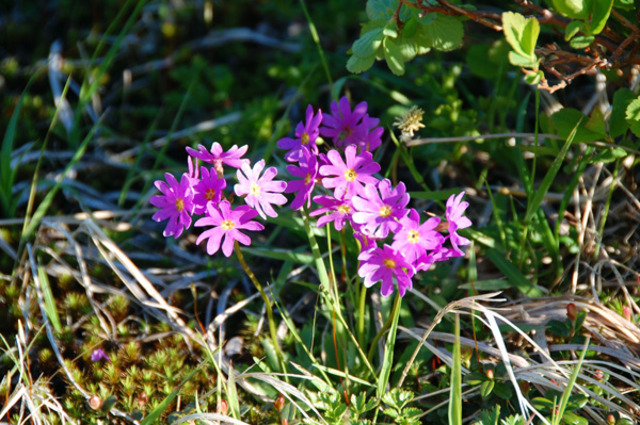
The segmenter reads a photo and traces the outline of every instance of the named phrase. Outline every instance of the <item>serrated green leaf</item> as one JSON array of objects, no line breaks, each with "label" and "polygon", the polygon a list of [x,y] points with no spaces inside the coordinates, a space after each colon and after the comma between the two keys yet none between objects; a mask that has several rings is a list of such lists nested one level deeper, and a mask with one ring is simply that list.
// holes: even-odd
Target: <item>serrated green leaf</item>
[{"label": "serrated green leaf", "polygon": [[564,37],[565,41],[568,41],[572,39],[578,32],[582,30],[583,24],[581,21],[573,21],[569,23],[565,29],[565,33]]},{"label": "serrated green leaf", "polygon": [[629,128],[629,124],[626,119],[626,109],[636,96],[632,91],[626,88],[620,88],[614,93],[613,97],[612,108],[609,120],[609,133],[610,137],[615,138],[624,134]]},{"label": "serrated green leaf", "polygon": [[522,35],[521,35],[527,23],[526,19],[522,14],[511,12],[505,12],[502,14],[503,32],[507,41],[515,52],[524,57],[529,57],[529,52],[525,51],[521,41]]},{"label": "serrated green leaf", "polygon": [[636,136],[640,137],[640,96],[634,100],[630,102],[625,112],[626,120],[631,130]]},{"label": "serrated green leaf", "polygon": [[417,50],[416,45],[413,39],[405,37],[404,32],[400,36],[396,41],[399,48],[403,59],[405,63],[413,59],[417,54]]},{"label": "serrated green leaf", "polygon": [[575,49],[583,49],[587,47],[592,43],[595,38],[596,37],[589,35],[585,35],[587,36],[578,36],[573,38],[570,42],[570,46]]},{"label": "serrated green leaf", "polygon": [[428,24],[423,24],[418,45],[428,46],[440,51],[451,51],[461,46],[464,33],[462,24],[457,18],[446,15],[437,14],[434,20]]},{"label": "serrated green leaf", "polygon": [[346,66],[347,70],[351,72],[356,74],[361,73],[367,70],[372,67],[375,60],[375,55],[367,58],[362,58],[353,54],[348,60]]},{"label": "serrated green leaf", "polygon": [[392,38],[386,37],[383,40],[384,57],[390,70],[396,75],[403,75],[405,71],[404,62],[403,58],[402,53],[396,42]]},{"label": "serrated green leaf", "polygon": [[358,39],[353,43],[352,50],[354,55],[363,58],[368,58],[375,55],[382,42],[383,34],[383,28],[378,28],[364,34]]}]

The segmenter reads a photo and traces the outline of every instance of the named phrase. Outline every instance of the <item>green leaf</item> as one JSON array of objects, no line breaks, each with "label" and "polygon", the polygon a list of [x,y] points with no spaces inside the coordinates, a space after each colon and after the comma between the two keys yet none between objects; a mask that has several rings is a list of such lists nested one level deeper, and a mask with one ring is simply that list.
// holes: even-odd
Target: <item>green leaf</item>
[{"label": "green leaf", "polygon": [[529,73],[525,74],[524,78],[525,82],[532,85],[536,85],[541,81],[544,74],[542,70],[538,70],[537,72]]},{"label": "green leaf", "polygon": [[462,425],[462,407],[461,368],[460,328],[460,319],[459,314],[455,314],[454,331],[454,342],[452,354],[452,366],[450,382],[450,393],[448,415],[450,425]]},{"label": "green leaf", "polygon": [[358,56],[361,58],[368,58],[375,55],[376,52],[382,43],[383,35],[383,28],[378,28],[363,34],[360,38],[353,43],[352,49],[353,55]]},{"label": "green leaf", "polygon": [[404,62],[403,58],[402,53],[396,42],[392,38],[386,37],[383,40],[383,46],[385,59],[390,70],[396,75],[403,75],[405,71]]},{"label": "green leaf", "polygon": [[568,41],[572,39],[578,32],[582,30],[583,24],[581,21],[573,21],[569,23],[565,29],[565,33],[564,37],[565,41]]},{"label": "green leaf", "polygon": [[437,14],[431,23],[422,25],[421,31],[417,31],[416,36],[419,40],[419,44],[430,47],[440,51],[451,51],[461,46],[464,33],[462,23],[454,17],[445,15]]},{"label": "green leaf", "polygon": [[626,109],[626,120],[631,130],[636,136],[640,137],[640,97],[639,97],[632,101],[631,101]]},{"label": "green leaf", "polygon": [[515,52],[525,57],[529,57],[531,62],[535,62],[535,47],[540,30],[538,21],[534,17],[526,18],[522,14],[511,12],[504,12],[502,15],[503,31],[506,39]]},{"label": "green leaf", "polygon": [[630,90],[626,88],[620,88],[614,93],[613,97],[612,108],[609,120],[609,134],[611,138],[615,138],[624,134],[629,128],[629,124],[626,119],[626,111],[629,105],[637,96]]},{"label": "green leaf", "polygon": [[395,21],[392,21],[387,23],[383,29],[383,33],[385,37],[397,38],[398,36],[398,27]]},{"label": "green leaf", "polygon": [[352,55],[348,60],[346,66],[347,70],[353,73],[358,74],[363,72],[367,70],[372,67],[375,61],[375,56],[371,56],[366,58],[362,58],[358,56]]},{"label": "green leaf", "polygon": [[414,38],[406,37],[404,31],[400,37],[396,40],[404,62],[407,62],[413,59],[417,55],[418,51]]},{"label": "green leaf", "polygon": [[577,19],[587,19],[587,9],[585,4],[585,0],[553,0],[552,3],[555,9],[561,14],[566,17]]},{"label": "green leaf", "polygon": [[569,425],[588,425],[589,423],[587,419],[576,414],[572,412],[565,412],[563,416],[562,415],[563,422]]},{"label": "green leaf", "polygon": [[538,65],[538,61],[536,57],[524,56],[514,51],[510,51],[508,55],[509,60],[511,64],[518,67],[529,68],[536,68]]},{"label": "green leaf", "polygon": [[613,0],[592,0],[588,2],[589,6],[589,11],[588,16],[590,20],[589,25],[589,33],[593,35],[600,33],[604,28],[609,17],[613,4]]},{"label": "green leaf", "polygon": [[627,156],[627,151],[620,147],[613,147],[611,148],[606,148],[596,154],[590,159],[589,158],[589,163],[593,164],[604,163],[609,163],[613,162],[618,159],[623,158]]},{"label": "green leaf", "polygon": [[368,0],[366,5],[366,9],[367,17],[371,20],[376,20],[383,19],[387,21],[391,18],[394,13],[398,3],[398,1],[376,0]]},{"label": "green leaf", "polygon": [[488,398],[491,394],[493,390],[495,385],[495,381],[491,380],[485,380],[481,385],[481,395],[483,399],[484,399]]},{"label": "green leaf", "polygon": [[594,36],[590,35],[586,36],[578,36],[574,38],[570,41],[570,46],[575,49],[583,49],[587,47],[592,43],[595,38]]},{"label": "green leaf", "polygon": [[599,140],[605,138],[604,134],[597,133],[588,129],[583,125],[578,125],[578,123],[585,121],[586,117],[583,113],[575,109],[569,108],[565,108],[551,115],[551,121],[558,135],[566,140],[577,125],[577,131],[575,137],[575,142],[589,142]]}]

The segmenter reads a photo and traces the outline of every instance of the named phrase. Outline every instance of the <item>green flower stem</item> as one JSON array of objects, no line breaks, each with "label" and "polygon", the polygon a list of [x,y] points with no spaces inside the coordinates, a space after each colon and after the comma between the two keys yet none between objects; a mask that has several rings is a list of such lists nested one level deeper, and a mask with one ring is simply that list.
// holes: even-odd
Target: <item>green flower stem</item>
[{"label": "green flower stem", "polygon": [[358,311],[357,322],[357,334],[359,343],[364,346],[364,333],[365,319],[366,301],[366,297],[367,289],[364,285],[364,281],[361,281],[358,276],[356,284],[356,287],[359,287]]},{"label": "green flower stem", "polygon": [[379,331],[374,338],[369,350],[367,358],[369,362],[371,362],[375,353],[375,350],[380,339],[386,332],[390,328],[394,325],[397,330],[397,324],[398,324],[401,300],[402,299],[399,293],[398,293],[394,302],[391,313],[382,327]]},{"label": "green flower stem", "polygon": [[280,349],[277,338],[277,328],[273,316],[273,308],[270,300],[257,278],[246,262],[239,245],[236,240],[234,243],[234,250],[243,269],[249,278],[253,283],[260,294],[265,304],[269,326],[270,336],[271,336],[274,347],[281,368],[283,372],[286,372],[283,356]]},{"label": "green flower stem", "polygon": [[308,215],[304,207],[301,214],[305,230],[309,239],[310,246],[316,263],[321,286],[319,293],[324,296],[324,300],[331,309],[336,312],[336,317],[340,323],[344,326],[344,329],[354,343],[356,348],[366,367],[373,376],[377,376],[355,336],[350,330],[343,316],[340,308],[339,299],[330,296],[331,292],[330,280],[316,239],[311,229]]},{"label": "green flower stem", "polygon": [[398,292],[394,301],[393,308],[387,323],[390,323],[385,347],[383,357],[381,364],[380,374],[378,379],[377,396],[380,398],[386,393],[391,371],[393,367],[394,352],[400,313],[400,309],[402,298],[399,292]]}]

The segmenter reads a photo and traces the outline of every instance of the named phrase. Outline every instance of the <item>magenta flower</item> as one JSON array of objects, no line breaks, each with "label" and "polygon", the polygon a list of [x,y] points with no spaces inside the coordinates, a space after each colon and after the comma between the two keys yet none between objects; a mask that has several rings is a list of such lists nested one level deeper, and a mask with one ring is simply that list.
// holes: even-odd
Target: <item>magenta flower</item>
[{"label": "magenta flower", "polygon": [[441,220],[436,217],[431,217],[422,224],[420,224],[420,217],[418,212],[414,209],[410,209],[409,215],[400,220],[401,230],[394,235],[394,240],[392,247],[403,254],[406,259],[413,264],[429,250],[433,250],[442,245],[444,241],[444,237],[435,230]]},{"label": "magenta flower", "polygon": [[301,178],[301,180],[290,180],[287,184],[285,191],[287,193],[297,193],[291,204],[292,209],[297,210],[306,204],[306,208],[310,208],[310,201],[311,193],[315,187],[317,174],[319,169],[316,155],[310,153],[307,149],[303,147],[304,156],[300,158],[300,166],[290,165],[287,166],[287,170],[292,176]]},{"label": "magenta flower", "polygon": [[404,296],[406,290],[412,288],[412,277],[415,273],[413,266],[406,261],[402,254],[385,244],[382,248],[377,247],[370,251],[362,253],[358,258],[362,262],[358,270],[358,275],[364,278],[364,283],[365,287],[369,288],[379,281],[382,281],[381,288],[381,294],[388,297],[393,291],[395,278],[400,295]]},{"label": "magenta flower", "polygon": [[318,148],[315,142],[319,134],[319,126],[322,121],[322,113],[320,109],[314,117],[313,107],[309,104],[306,111],[305,125],[301,122],[296,125],[295,138],[286,137],[278,141],[277,145],[281,149],[289,150],[285,155],[285,159],[290,162],[300,162],[304,157],[304,148],[308,149],[313,155],[318,155]]},{"label": "magenta flower", "polygon": [[193,198],[193,191],[191,185],[191,180],[187,173],[183,174],[179,183],[171,173],[164,173],[168,184],[161,180],[154,181],[154,185],[163,195],[155,195],[150,198],[150,203],[155,206],[161,209],[152,215],[152,219],[157,222],[169,220],[163,233],[164,237],[173,236],[177,239],[182,233],[184,229],[188,228],[191,224],[191,215],[194,209]]},{"label": "magenta flower", "polygon": [[235,193],[239,196],[244,196],[246,204],[253,208],[255,208],[262,218],[266,220],[266,216],[273,217],[278,215],[270,204],[283,205],[288,201],[281,193],[285,190],[287,184],[283,181],[272,181],[277,174],[276,167],[271,167],[265,170],[264,174],[260,176],[265,164],[265,160],[259,160],[251,170],[250,163],[245,163],[237,173],[239,183],[234,186]]},{"label": "magenta flower", "polygon": [[372,184],[366,184],[362,196],[354,195],[351,200],[356,211],[352,216],[352,220],[356,223],[361,225],[361,231],[365,234],[380,239],[385,238],[391,232],[397,232],[400,228],[400,221],[408,214],[408,210],[405,208],[409,201],[409,196],[406,192],[404,184],[401,181],[396,188],[392,188],[391,183],[388,179],[384,179],[375,186]]},{"label": "magenta flower", "polygon": [[463,251],[458,247],[462,245],[470,245],[470,240],[457,234],[457,230],[463,229],[471,226],[472,222],[466,217],[463,214],[469,204],[465,201],[461,202],[464,192],[462,192],[457,195],[452,195],[447,199],[445,215],[448,222],[449,239],[454,250],[463,255]]},{"label": "magenta flower", "polygon": [[357,146],[350,145],[345,148],[346,164],[337,150],[332,150],[327,153],[327,159],[331,163],[320,167],[320,173],[323,177],[322,182],[323,186],[328,189],[334,188],[334,196],[337,198],[349,198],[354,195],[362,193],[366,183],[374,184],[379,181],[372,175],[380,170],[380,165],[373,161],[371,152],[367,152],[357,153]]},{"label": "magenta flower", "polygon": [[207,204],[211,202],[216,204],[221,200],[223,192],[226,186],[226,180],[223,178],[219,178],[215,172],[210,172],[204,165],[201,169],[201,177],[193,186],[194,196],[193,200],[195,205],[194,214],[204,214],[207,208]]},{"label": "magenta flower", "polygon": [[245,164],[249,163],[249,159],[241,159],[248,149],[247,145],[239,148],[234,144],[226,153],[218,142],[214,142],[209,152],[204,145],[198,145],[198,151],[188,146],[185,150],[193,157],[201,160],[204,162],[213,164],[214,168],[219,176],[221,177],[223,173],[223,165],[227,165],[234,168],[240,168]]},{"label": "magenta flower", "polygon": [[214,226],[213,228],[205,231],[197,237],[196,244],[198,245],[204,240],[208,238],[206,250],[209,255],[213,255],[219,250],[222,242],[222,252],[228,258],[234,250],[234,240],[246,246],[251,243],[251,238],[239,230],[260,231],[264,229],[263,225],[255,221],[250,221],[259,213],[246,205],[240,206],[233,210],[230,204],[227,200],[223,200],[215,207],[211,202],[207,206],[206,216],[196,221],[195,227]]},{"label": "magenta flower", "polygon": [[314,196],[313,201],[322,207],[313,211],[308,215],[313,216],[323,215],[317,219],[317,226],[322,227],[326,224],[333,221],[336,230],[341,231],[344,226],[346,221],[350,219],[354,210],[352,205],[350,199],[337,199],[331,196]]},{"label": "magenta flower", "polygon": [[365,151],[372,152],[380,146],[382,142],[382,135],[384,131],[384,128],[379,126],[378,125],[380,121],[378,118],[370,118],[367,114],[363,120],[367,129],[366,135],[363,141],[358,145]]},{"label": "magenta flower", "polygon": [[92,362],[99,362],[97,361],[104,360],[109,362],[111,361],[109,357],[102,348],[98,348],[94,350],[93,351],[90,358]]},{"label": "magenta flower", "polygon": [[343,96],[338,102],[334,101],[330,104],[331,115],[324,115],[322,121],[323,127],[320,128],[320,135],[332,138],[335,147],[340,148],[353,144],[359,144],[366,136],[368,129],[365,123],[361,122],[367,111],[367,102],[360,102],[352,111],[347,98]]}]

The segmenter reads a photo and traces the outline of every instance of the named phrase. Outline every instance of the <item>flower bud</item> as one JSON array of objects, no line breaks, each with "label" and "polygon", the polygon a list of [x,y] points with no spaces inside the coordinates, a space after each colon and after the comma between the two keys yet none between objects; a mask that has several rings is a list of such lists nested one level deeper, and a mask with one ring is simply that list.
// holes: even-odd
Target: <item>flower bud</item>
[{"label": "flower bud", "polygon": [[568,303],[566,307],[567,315],[568,318],[573,322],[576,320],[577,316],[578,310],[575,304],[573,303]]},{"label": "flower bud", "polygon": [[630,320],[631,320],[632,312],[631,308],[628,306],[624,306],[622,310],[622,314],[625,319]]},{"label": "flower bud", "polygon": [[102,406],[103,402],[102,401],[97,395],[93,395],[88,399],[88,403],[91,409],[95,410],[99,410]]},{"label": "flower bud", "polygon": [[218,405],[217,410],[219,414],[226,415],[228,411],[228,402],[224,399],[222,399]]},{"label": "flower bud", "polygon": [[608,425],[614,425],[616,424],[616,420],[615,416],[611,413],[607,415],[607,417],[606,421]]},{"label": "flower bud", "polygon": [[279,397],[275,400],[274,405],[279,412],[281,412],[284,407],[285,403],[285,399],[283,395],[279,395]]},{"label": "flower bud", "polygon": [[494,373],[493,369],[487,369],[485,373],[486,373],[487,378],[489,378],[491,380],[495,379],[494,378]]}]

